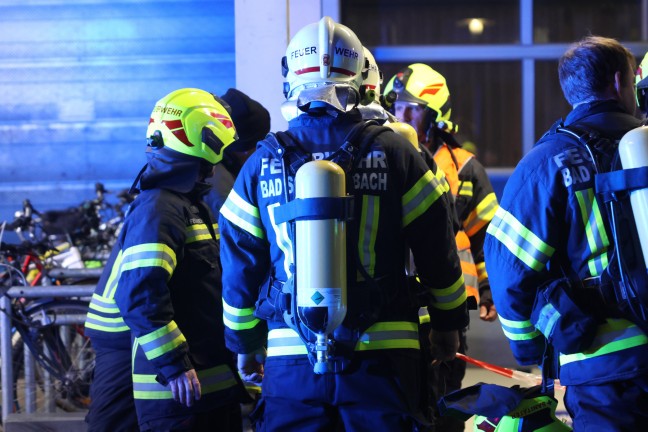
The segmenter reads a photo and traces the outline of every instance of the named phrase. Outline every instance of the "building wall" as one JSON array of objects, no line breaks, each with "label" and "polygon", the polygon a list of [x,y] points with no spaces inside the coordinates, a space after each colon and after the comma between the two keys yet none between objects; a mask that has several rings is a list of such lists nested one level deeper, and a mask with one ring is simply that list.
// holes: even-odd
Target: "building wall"
[{"label": "building wall", "polygon": [[95,181],[103,182],[109,190],[116,192],[128,186],[145,162],[145,133],[151,108],[159,98],[178,88],[195,87],[221,94],[235,85],[234,0],[120,0],[6,0],[0,3],[0,221],[12,218],[24,199],[30,199],[35,208],[43,210],[71,206],[93,197]]}]

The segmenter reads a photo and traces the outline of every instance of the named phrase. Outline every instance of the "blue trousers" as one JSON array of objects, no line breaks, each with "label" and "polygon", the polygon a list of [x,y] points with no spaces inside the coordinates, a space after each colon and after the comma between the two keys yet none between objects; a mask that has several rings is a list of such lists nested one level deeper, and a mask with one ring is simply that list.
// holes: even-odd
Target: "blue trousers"
[{"label": "blue trousers", "polygon": [[362,431],[412,431],[415,424],[421,418],[419,409],[421,385],[418,350],[411,349],[387,350],[357,353],[348,368],[341,373],[320,375],[314,374],[313,369],[306,356],[295,356],[267,357],[261,399],[253,416],[257,432],[292,431],[306,432],[343,430],[347,432]]},{"label": "blue trousers", "polygon": [[567,386],[564,402],[567,409],[573,420],[573,428],[575,432],[622,432],[645,430],[648,423],[648,374],[631,380],[615,382],[599,385],[577,385]]},{"label": "blue trousers", "polygon": [[93,338],[93,348],[96,354],[93,379],[90,389],[91,404],[86,419],[89,432],[124,432],[139,431],[133,396],[133,389],[131,371],[131,355],[130,338],[126,338],[122,347],[118,342],[112,340],[110,344],[103,344]]}]

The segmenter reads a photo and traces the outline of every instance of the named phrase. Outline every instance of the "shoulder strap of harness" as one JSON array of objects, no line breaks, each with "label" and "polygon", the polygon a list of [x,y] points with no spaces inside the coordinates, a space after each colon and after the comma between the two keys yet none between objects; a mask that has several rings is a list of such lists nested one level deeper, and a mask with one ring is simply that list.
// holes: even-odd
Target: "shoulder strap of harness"
[{"label": "shoulder strap of harness", "polygon": [[618,153],[618,141],[604,136],[598,131],[583,125],[573,125],[565,126],[559,123],[554,132],[565,134],[587,149],[595,165],[594,188],[596,196],[604,202],[610,226],[613,249],[608,265],[601,275],[590,278],[598,288],[605,304],[612,306],[613,314],[617,311],[637,324],[643,331],[648,332],[648,280],[638,244],[635,223],[631,216],[632,212],[629,201],[629,195],[631,191],[648,187],[648,167],[629,169],[622,169]]}]

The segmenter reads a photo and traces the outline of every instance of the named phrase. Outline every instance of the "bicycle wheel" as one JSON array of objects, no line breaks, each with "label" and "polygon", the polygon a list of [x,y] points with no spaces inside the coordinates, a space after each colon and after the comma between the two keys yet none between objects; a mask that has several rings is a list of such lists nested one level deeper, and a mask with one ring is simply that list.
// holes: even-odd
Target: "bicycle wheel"
[{"label": "bicycle wheel", "polygon": [[[25,409],[51,412],[57,408],[67,411],[85,410],[89,405],[89,391],[94,365],[94,353],[91,347],[89,338],[85,336],[83,323],[88,310],[88,303],[80,300],[62,299],[36,302],[25,307],[21,323],[16,326],[25,344],[35,359],[33,375],[25,376],[25,366],[19,374],[14,374],[14,379],[17,385],[17,396],[21,395],[21,381],[25,385],[23,393],[31,392],[30,403],[26,403]],[[20,402],[15,405],[21,407]]]}]

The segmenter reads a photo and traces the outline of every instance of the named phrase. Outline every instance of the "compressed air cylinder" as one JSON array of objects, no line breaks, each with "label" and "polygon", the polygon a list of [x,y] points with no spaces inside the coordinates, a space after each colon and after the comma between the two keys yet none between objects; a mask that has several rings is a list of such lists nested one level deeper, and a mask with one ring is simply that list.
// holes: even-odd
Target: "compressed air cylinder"
[{"label": "compressed air cylinder", "polygon": [[[299,319],[309,330],[317,335],[317,361],[314,367],[315,373],[325,373],[328,368],[327,362],[328,354],[328,335],[342,323],[346,314],[347,302],[346,259],[346,222],[338,219],[324,219],[320,220],[296,220],[295,225],[296,277],[297,311]],[[345,174],[341,167],[330,161],[319,160],[306,163],[297,171],[295,179],[296,198],[345,197]]]},{"label": "compressed air cylinder", "polygon": [[399,135],[400,135],[409,141],[417,152],[419,148],[418,136],[416,130],[410,124],[402,122],[395,122],[393,123],[386,123],[385,126],[390,128]]},{"label": "compressed air cylinder", "polygon": [[[626,133],[622,138],[619,144],[619,153],[623,169],[630,169],[648,166],[648,127],[643,126],[632,130]],[[641,246],[645,265],[648,266],[648,188],[632,191],[630,195],[632,210]]]}]

